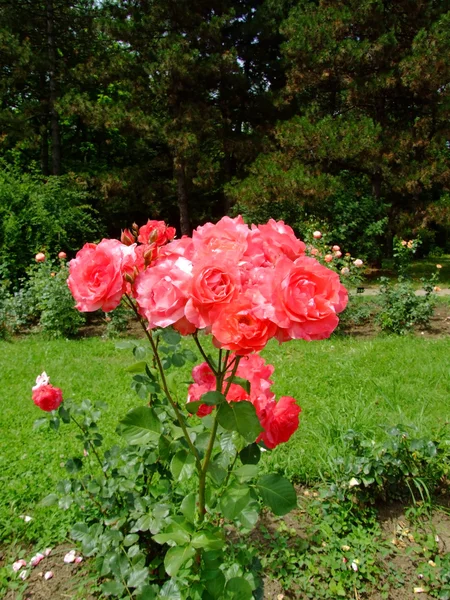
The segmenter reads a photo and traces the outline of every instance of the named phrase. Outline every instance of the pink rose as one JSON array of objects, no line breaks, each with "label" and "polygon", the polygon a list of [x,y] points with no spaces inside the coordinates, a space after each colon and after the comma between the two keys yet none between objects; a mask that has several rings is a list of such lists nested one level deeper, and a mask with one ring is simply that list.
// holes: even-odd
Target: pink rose
[{"label": "pink rose", "polygon": [[44,253],[40,252],[35,255],[35,258],[36,262],[44,262],[46,258]]},{"label": "pink rose", "polygon": [[67,258],[67,254],[63,251],[60,251],[58,254],[58,258],[61,260],[63,260]]},{"label": "pink rose", "polygon": [[325,262],[329,263],[332,262],[333,258],[333,255],[329,254],[326,254],[324,258]]},{"label": "pink rose", "polygon": [[338,258],[340,258],[342,256],[342,252],[339,250],[338,250],[334,252],[334,255]]},{"label": "pink rose", "polygon": [[41,385],[33,389],[32,395],[32,399],[36,406],[37,406],[42,410],[49,412],[56,410],[60,406],[63,401],[62,393],[61,389],[54,387],[49,384]]},{"label": "pink rose", "polygon": [[362,267],[363,263],[364,262],[360,259],[356,259],[353,263],[356,267]]},{"label": "pink rose", "polygon": [[273,449],[281,443],[287,442],[299,426],[299,415],[301,411],[294,398],[283,396],[278,402],[270,401],[265,404],[261,403],[255,405],[258,417],[264,430],[259,437],[257,441],[262,440],[268,448]]},{"label": "pink rose", "polygon": [[193,233],[192,238],[194,244],[195,254],[196,258],[207,258],[211,259],[220,254],[226,254],[231,260],[238,261],[243,255],[247,249],[247,240],[249,233],[249,228],[244,222],[241,216],[232,219],[229,217],[224,217],[215,224],[209,223],[197,228]]},{"label": "pink rose", "polygon": [[322,235],[323,234],[319,231],[314,231],[313,234],[313,238],[316,239],[321,239]]},{"label": "pink rose", "polygon": [[340,246],[336,245],[333,245],[332,249],[334,253],[335,252],[340,251]]},{"label": "pink rose", "polygon": [[258,228],[265,243],[264,247],[266,255],[270,262],[275,263],[279,256],[286,256],[292,260],[294,260],[305,253],[305,244],[296,237],[291,227],[287,225],[282,221],[277,221],[270,219],[266,225],[259,225]]},{"label": "pink rose", "polygon": [[211,322],[210,314],[212,310],[224,304],[230,303],[237,297],[241,289],[240,278],[240,273],[237,267],[234,263],[224,261],[223,257],[218,256],[216,261],[212,262],[202,262],[196,267],[194,267],[190,291],[190,298],[186,304],[185,315],[190,322],[194,324],[197,328],[204,328],[210,326]]},{"label": "pink rose", "polygon": [[262,350],[265,346],[270,338],[274,336],[277,328],[275,324],[267,319],[260,319],[254,313],[252,304],[249,300],[245,299],[235,301],[222,307],[217,313],[212,312],[212,334],[214,337],[214,344],[218,347],[234,351],[237,355],[243,355]]},{"label": "pink rose", "polygon": [[315,258],[301,257],[293,263],[288,260],[280,260],[275,268],[274,281],[271,291],[266,289],[265,293],[271,292],[271,301],[274,307],[273,321],[281,328],[277,336],[280,341],[286,341],[292,339],[318,340],[327,338],[337,326],[338,322],[337,312],[341,312],[346,306],[348,299],[347,292],[340,282],[338,275],[318,262]]},{"label": "pink rose", "polygon": [[192,276],[191,272],[192,268],[191,262],[182,257],[175,257],[175,260],[168,258],[161,258],[151,267],[138,275],[134,283],[133,293],[139,308],[139,312],[146,318],[149,324],[149,328],[164,327],[174,324],[185,317],[185,306],[188,299],[188,292]]},{"label": "pink rose", "polygon": [[101,309],[105,312],[109,312],[118,306],[127,287],[124,277],[125,273],[133,274],[136,259],[135,246],[126,246],[117,240],[104,239],[98,245],[89,243],[84,245],[82,249],[77,253],[76,258],[69,262],[69,272],[68,285],[76,302],[76,309],[88,312]]},{"label": "pink rose", "polygon": [[164,221],[148,220],[147,224],[139,228],[138,241],[143,244],[147,244],[154,243],[158,246],[162,246],[173,239],[176,232],[175,228],[167,226]]}]

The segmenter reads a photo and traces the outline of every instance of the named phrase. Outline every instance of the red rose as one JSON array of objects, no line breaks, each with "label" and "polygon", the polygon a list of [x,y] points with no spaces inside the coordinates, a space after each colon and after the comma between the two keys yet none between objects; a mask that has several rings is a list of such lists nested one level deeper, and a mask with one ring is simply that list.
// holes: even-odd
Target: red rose
[{"label": "red rose", "polygon": [[263,441],[268,448],[272,449],[281,443],[287,442],[299,426],[299,415],[301,411],[294,398],[290,397],[281,397],[278,402],[273,401],[265,402],[254,402],[257,414],[264,431],[259,437],[257,441]]},{"label": "red rose", "polygon": [[62,393],[61,389],[55,387],[49,384],[45,384],[34,388],[32,394],[32,398],[35,405],[46,412],[50,412],[56,410],[61,404],[63,400]]},{"label": "red rose", "polygon": [[167,226],[164,221],[148,220],[147,224],[139,228],[139,232],[138,241],[143,244],[149,244],[154,243],[158,246],[162,246],[173,239],[176,232],[175,228]]}]

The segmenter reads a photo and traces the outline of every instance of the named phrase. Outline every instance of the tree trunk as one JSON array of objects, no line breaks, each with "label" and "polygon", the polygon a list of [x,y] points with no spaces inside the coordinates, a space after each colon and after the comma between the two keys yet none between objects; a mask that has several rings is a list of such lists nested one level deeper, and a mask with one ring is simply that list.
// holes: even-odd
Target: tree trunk
[{"label": "tree trunk", "polygon": [[56,86],[56,55],[54,35],[54,13],[53,0],[47,0],[46,5],[47,31],[47,41],[49,68],[48,70],[49,86],[49,107],[51,134],[52,162],[52,175],[60,175],[61,171],[61,148],[60,131],[58,114],[56,110],[57,93]]},{"label": "tree trunk", "polygon": [[189,235],[191,234],[188,199],[185,165],[184,161],[175,156],[174,161],[174,172],[177,184],[177,198],[180,217],[180,225],[181,235]]},{"label": "tree trunk", "polygon": [[40,161],[42,174],[45,176],[49,176],[49,163],[48,140],[48,123],[43,123],[40,128],[41,137],[40,144],[41,144]]}]

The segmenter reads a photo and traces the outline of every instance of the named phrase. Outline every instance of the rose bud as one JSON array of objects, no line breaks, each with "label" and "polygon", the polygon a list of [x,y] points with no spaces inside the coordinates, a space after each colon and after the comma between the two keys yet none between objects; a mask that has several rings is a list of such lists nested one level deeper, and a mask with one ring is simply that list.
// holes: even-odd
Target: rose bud
[{"label": "rose bud", "polygon": [[314,231],[313,234],[314,239],[320,239],[322,236],[321,232],[319,231]]},{"label": "rose bud", "polygon": [[58,254],[58,258],[61,260],[63,260],[67,258],[67,254],[63,251],[60,251]]},{"label": "rose bud", "polygon": [[126,246],[130,246],[136,242],[136,240],[134,234],[128,229],[124,229],[121,233],[120,241]]}]

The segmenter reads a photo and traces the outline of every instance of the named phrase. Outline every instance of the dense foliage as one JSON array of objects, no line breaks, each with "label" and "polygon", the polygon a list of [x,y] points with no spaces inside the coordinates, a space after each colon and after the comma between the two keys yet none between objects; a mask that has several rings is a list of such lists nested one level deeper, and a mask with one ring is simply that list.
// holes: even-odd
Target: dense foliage
[{"label": "dense foliage", "polygon": [[368,0],[345,2],[298,0],[225,0],[180,2],[123,0],[78,0],[68,3],[63,0],[5,0],[0,7],[0,157],[27,173],[36,168],[43,176],[74,177],[90,188],[89,201],[106,220],[110,234],[116,235],[121,225],[160,216],[179,227],[179,233],[189,233],[192,227],[230,212],[232,206],[260,223],[271,217],[284,218],[300,232],[311,222],[338,233],[337,237],[353,253],[372,259],[391,252],[393,235],[423,237],[422,252],[448,246],[449,206],[449,15],[447,3]]}]

